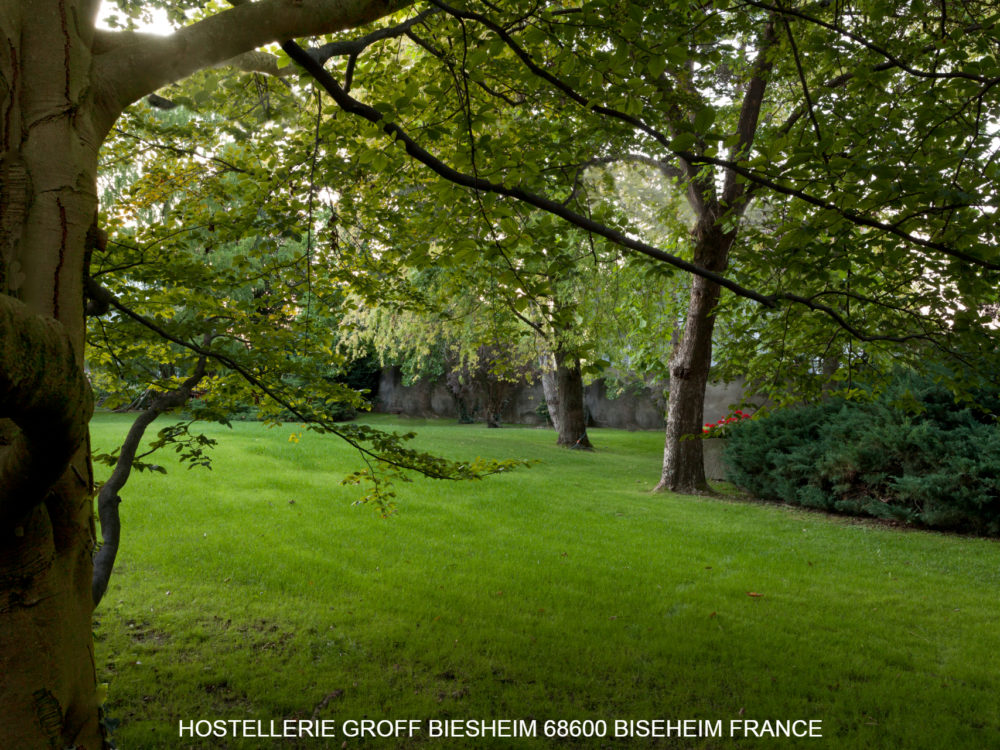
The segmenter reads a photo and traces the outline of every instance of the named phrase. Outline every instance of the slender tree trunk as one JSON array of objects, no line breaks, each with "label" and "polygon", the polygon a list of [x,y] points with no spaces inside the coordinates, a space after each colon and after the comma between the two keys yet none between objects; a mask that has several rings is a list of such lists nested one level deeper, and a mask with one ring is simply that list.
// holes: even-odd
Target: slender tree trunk
[{"label": "slender tree trunk", "polygon": [[[686,494],[697,494],[710,491],[705,475],[701,437],[703,425],[704,400],[712,358],[712,342],[715,320],[714,311],[719,300],[721,287],[701,277],[693,277],[685,328],[671,355],[666,434],[662,474],[656,490],[669,490]],[[732,237],[714,231],[700,246],[700,263],[713,270],[724,270]]]},{"label": "slender tree trunk", "polygon": [[555,376],[557,396],[558,433],[557,444],[566,447],[580,449],[589,449],[593,447],[586,432],[586,412],[584,402],[584,392],[580,362],[578,358],[557,350],[555,354],[556,367]]},{"label": "slender tree trunk", "polygon": [[[702,435],[705,395],[712,358],[712,339],[715,322],[714,314],[722,291],[718,285],[699,276],[693,276],[685,329],[671,356],[667,422],[662,473],[656,491],[668,490],[688,494],[702,493],[710,490],[705,477]],[[720,195],[714,174],[706,174],[683,161],[688,180],[688,200],[696,216],[694,261],[703,268],[720,273],[726,270],[739,223],[752,198],[736,173],[731,170],[724,171],[724,185]],[[773,23],[768,22],[762,30],[759,51],[746,87],[736,130],[737,141],[733,152],[741,157],[749,153],[754,139],[771,65],[769,59],[775,40]],[[723,228],[724,220],[731,227],[728,231]]]},{"label": "slender tree trunk", "polygon": [[541,371],[541,383],[549,418],[558,434],[560,430],[560,423],[559,410],[560,398],[556,380],[556,368],[554,354],[546,353],[539,357],[539,363]]},{"label": "slender tree trunk", "polygon": [[[115,563],[120,541],[119,493],[128,480],[138,448],[147,428],[161,415],[173,409],[181,407],[188,403],[194,390],[205,375],[206,360],[202,356],[196,365],[193,374],[174,391],[159,394],[153,398],[151,403],[134,421],[121,447],[114,471],[101,488],[98,498],[98,510],[101,527],[102,545],[94,556],[93,564],[92,591],[93,605],[97,606],[105,594]],[[208,348],[212,337],[206,335],[202,346]]]}]

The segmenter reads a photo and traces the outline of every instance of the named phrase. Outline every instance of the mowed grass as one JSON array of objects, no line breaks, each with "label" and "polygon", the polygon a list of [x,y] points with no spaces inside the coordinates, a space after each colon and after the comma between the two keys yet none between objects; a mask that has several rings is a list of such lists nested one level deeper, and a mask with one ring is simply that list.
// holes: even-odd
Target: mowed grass
[{"label": "mowed grass", "polygon": [[[178,467],[164,455],[169,475],[133,475],[121,506],[124,531],[118,566],[95,626],[99,680],[109,682],[108,715],[121,722],[116,741],[123,750],[170,748],[510,747],[819,748],[1000,748],[1000,546],[997,541],[892,529],[751,502],[651,494],[662,452],[661,434],[595,430],[593,454],[557,449],[550,431],[373,418],[383,426],[419,432],[418,445],[453,457],[540,458],[539,465],[471,484],[421,480],[399,485],[399,513],[387,521],[353,502],[360,490],[339,483],[361,460],[337,439],[302,433],[297,424],[271,429],[255,424],[204,428],[220,441],[211,471]],[[605,719],[611,736],[615,719],[723,720],[724,737],[563,739],[435,739],[422,732],[411,738],[250,739],[178,737],[179,720],[288,719],[535,719],[539,736],[547,719]],[[820,719],[822,739],[752,739],[727,736],[729,719]],[[94,448],[110,450],[128,429],[128,417],[101,415],[92,426]]]}]

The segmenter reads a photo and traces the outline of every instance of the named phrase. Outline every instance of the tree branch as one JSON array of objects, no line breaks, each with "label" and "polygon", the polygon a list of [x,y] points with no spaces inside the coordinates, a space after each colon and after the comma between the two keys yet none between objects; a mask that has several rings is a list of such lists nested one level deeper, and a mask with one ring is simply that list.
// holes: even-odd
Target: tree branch
[{"label": "tree branch", "polygon": [[104,121],[97,123],[103,132],[110,128],[120,111],[133,102],[173,81],[179,80],[199,70],[234,58],[266,44],[290,38],[336,32],[371,22],[408,6],[413,0],[261,0],[251,3],[242,3],[165,36],[137,34],[102,34],[95,44],[95,78],[101,82]]},{"label": "tree branch", "polygon": [[219,157],[213,155],[207,156],[194,149],[185,149],[169,143],[162,143],[150,141],[139,136],[116,127],[113,131],[124,137],[132,139],[138,143],[153,149],[158,149],[182,156],[189,156],[199,160],[210,161],[221,165],[226,172],[234,172],[247,175],[252,174],[247,170],[239,167]]},{"label": "tree branch", "polygon": [[[763,31],[761,45],[753,65],[751,77],[747,84],[737,124],[737,141],[733,150],[733,155],[736,160],[745,159],[749,154],[755,138],[769,73],[772,67],[769,56],[777,40],[774,31],[773,22],[768,22]],[[725,210],[729,210],[739,203],[741,212],[746,209],[748,203],[744,183],[737,179],[737,173],[729,169],[726,174],[725,183],[722,194],[722,204]]]},{"label": "tree branch", "polygon": [[677,151],[677,155],[696,164],[714,165],[729,169],[748,180],[767,188],[779,194],[795,198],[814,206],[835,212],[853,224],[880,230],[898,237],[911,244],[926,248],[976,266],[991,270],[1000,270],[1000,263],[993,262],[974,256],[943,243],[927,239],[906,231],[895,225],[872,218],[848,209],[842,208],[831,202],[801,190],[783,185],[735,161]]},{"label": "tree branch", "polygon": [[[117,462],[111,475],[102,487],[98,496],[98,512],[103,543],[95,555],[93,563],[92,596],[95,607],[99,604],[107,588],[113,569],[120,541],[120,518],[118,508],[121,502],[119,493],[128,481],[140,442],[147,427],[163,413],[182,406],[190,399],[193,391],[206,374],[206,356],[200,356],[193,372],[176,390],[158,394],[147,408],[136,418],[122,444]],[[207,347],[211,340],[207,334],[203,343]]]},{"label": "tree branch", "polygon": [[325,64],[331,57],[348,55],[354,57],[358,56],[371,45],[383,40],[396,38],[408,34],[413,27],[422,23],[429,17],[439,12],[438,9],[432,8],[423,11],[411,18],[397,25],[379,29],[356,39],[335,41],[307,51],[321,65]]},{"label": "tree branch", "polygon": [[466,11],[450,6],[439,0],[429,0],[432,4],[455,18],[474,21],[492,31],[522,62],[534,75],[544,80],[582,107],[600,115],[629,124],[635,129],[647,134],[664,147],[669,147],[670,138],[640,119],[619,110],[592,102],[561,79],[536,62],[532,57],[505,29],[482,14]]},{"label": "tree branch", "polygon": [[[107,304],[164,339],[208,359],[215,361],[231,370],[293,415],[295,420],[315,426],[323,432],[335,435],[356,449],[368,463],[372,460],[399,469],[416,471],[430,478],[441,479],[478,479],[486,474],[504,470],[503,462],[484,462],[480,466],[453,463],[399,447],[397,436],[362,426],[336,425],[322,414],[308,413],[297,407],[291,401],[250,371],[247,367],[229,356],[182,339],[122,303],[109,291],[91,278],[86,278],[85,285],[88,295],[102,304]],[[374,448],[365,447],[362,441],[372,442]]]},{"label": "tree branch", "polygon": [[617,244],[715,282],[735,293],[769,307],[775,306],[775,299],[745,287],[723,276],[627,235],[622,232],[595,221],[553,200],[518,187],[511,187],[459,172],[435,157],[422,147],[397,123],[386,121],[382,113],[347,94],[332,76],[303,49],[293,42],[283,42],[282,47],[293,60],[303,66],[344,110],[381,127],[386,134],[403,143],[408,154],[442,177],[456,184],[476,190],[513,198],[557,216],[585,230],[602,236]]},{"label": "tree branch", "polygon": [[[838,35],[851,40],[868,50],[884,58],[890,65],[916,77],[936,80],[963,79],[993,85],[1000,82],[1000,77],[975,74],[961,70],[944,72],[919,70],[886,49],[857,34],[834,23],[827,22],[803,12],[788,8],[775,6],[756,0],[742,0],[742,4],[787,16],[798,18],[831,31]],[[924,52],[935,49],[933,45],[920,50]]]},{"label": "tree branch", "polygon": [[[795,303],[826,315],[853,337],[862,341],[884,341],[901,343],[915,339],[934,340],[924,333],[898,335],[866,332],[849,323],[836,309],[790,292],[779,292],[768,295],[746,287],[722,275],[668,253],[573,211],[562,204],[518,187],[511,187],[459,172],[430,154],[396,123],[386,120],[382,113],[352,97],[341,88],[335,79],[304,50],[293,42],[283,42],[282,47],[289,56],[309,72],[342,109],[381,127],[386,134],[403,143],[407,153],[445,179],[464,187],[510,197],[559,217],[576,226],[605,238],[618,245],[712,281],[742,297],[755,301],[769,308],[777,308],[782,301]],[[858,224],[884,229],[911,241],[989,267],[993,265],[940,244],[926,241],[890,226],[850,212],[840,211],[842,215]],[[780,193],[790,191],[733,161],[700,156],[677,150],[676,155],[692,164],[712,164],[725,167],[748,179],[761,182]],[[835,207],[800,191],[791,191],[792,195],[825,208]]]},{"label": "tree branch", "polygon": [[[524,49],[501,27],[483,15],[450,7],[441,0],[429,0],[436,6],[454,17],[476,21],[492,31],[517,55],[531,72],[549,83],[577,103],[595,113],[627,123],[650,136],[686,165],[713,165],[731,170],[731,177],[738,175],[757,186],[769,188],[775,192],[795,198],[820,208],[834,211],[853,224],[882,230],[911,244],[929,249],[974,265],[1000,271],[1000,265],[974,256],[942,243],[927,239],[893,225],[838,206],[834,203],[812,195],[803,190],[784,186],[742,165],[738,161],[695,155],[689,152],[670,148],[670,138],[637,118],[607,107],[592,104],[582,95],[552,73],[538,65]],[[696,266],[692,268],[679,265],[671,258],[622,242],[602,232],[596,232],[622,245],[718,283],[722,283]],[[896,68],[919,75],[894,56],[888,55],[885,62],[873,67],[874,72]],[[721,284],[740,295],[772,307],[776,298],[754,293],[748,295],[737,289],[729,282]],[[745,4],[779,13],[788,13],[813,22],[811,17],[753,0],[744,0]],[[355,108],[360,107],[378,114],[375,110],[352,99],[347,105],[338,101],[342,107],[374,122],[378,122]],[[392,124],[384,124],[383,130],[405,142],[401,128]],[[827,88],[836,89],[853,76],[846,74],[826,83]],[[560,214],[553,212],[589,231],[596,231]],[[792,115],[784,130],[805,111],[801,111]],[[490,190],[483,185],[476,186],[452,179],[475,189]],[[523,200],[523,196],[501,191],[493,191]],[[1000,82],[1000,78],[982,78],[991,84]],[[448,179],[452,178],[429,164],[434,170]],[[535,206],[551,212],[549,208],[525,200]],[[337,96],[323,83],[336,101]]]},{"label": "tree branch", "polygon": [[93,407],[89,384],[62,326],[55,320],[37,315],[21,302],[7,295],[0,295],[0,531],[16,523],[26,511],[43,500],[48,490],[65,472],[74,453],[87,438],[87,426]]},{"label": "tree branch", "polygon": [[629,164],[642,164],[656,169],[666,179],[682,181],[687,179],[687,175],[680,167],[675,164],[641,154],[629,152],[624,154],[601,157],[596,157],[574,164],[569,164],[562,168],[575,168],[579,170],[593,167],[624,163]]},{"label": "tree branch", "polygon": [[814,106],[796,42],[787,18],[782,19],[792,53],[796,69],[800,82],[806,106],[816,137],[817,143],[822,142],[822,134],[818,119],[816,115]]}]

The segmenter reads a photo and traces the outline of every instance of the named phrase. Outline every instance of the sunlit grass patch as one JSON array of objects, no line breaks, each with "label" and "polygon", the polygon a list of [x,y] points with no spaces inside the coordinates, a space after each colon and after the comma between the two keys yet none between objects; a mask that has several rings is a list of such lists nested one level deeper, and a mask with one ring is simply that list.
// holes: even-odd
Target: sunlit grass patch
[{"label": "sunlit grass patch", "polygon": [[[823,739],[747,741],[727,738],[554,740],[542,737],[500,741],[489,746],[939,748],[988,747],[1000,734],[1000,604],[1000,549],[995,542],[929,533],[904,533],[773,506],[649,493],[659,473],[661,434],[594,430],[594,454],[557,449],[551,431],[425,422],[417,426],[421,446],[450,456],[541,459],[533,468],[461,485],[421,479],[400,486],[399,514],[387,521],[353,503],[358,489],[339,485],[360,460],[336,440],[307,433],[290,443],[295,425],[269,430],[255,423],[208,429],[220,440],[211,472],[169,466],[168,476],[135,476],[124,493],[121,562],[97,616],[98,674],[110,684],[109,715],[122,721],[118,742],[125,750],[188,747],[341,747],[344,740],[180,740],[177,721],[197,719],[524,718],[545,719],[820,719]],[[349,740],[347,747],[480,747],[483,740],[439,740],[420,735],[403,740]],[[94,424],[94,445],[105,450],[128,429],[125,417],[101,415]]]}]

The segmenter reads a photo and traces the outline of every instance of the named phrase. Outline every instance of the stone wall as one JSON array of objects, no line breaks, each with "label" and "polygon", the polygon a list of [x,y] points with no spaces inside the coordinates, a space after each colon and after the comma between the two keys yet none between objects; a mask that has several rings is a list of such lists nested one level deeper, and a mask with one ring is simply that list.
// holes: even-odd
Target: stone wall
[{"label": "stone wall", "polygon": [[[604,380],[598,380],[585,388],[585,403],[594,426],[624,429],[657,430],[664,428],[665,398],[651,388],[635,387],[616,397],[609,397]],[[386,367],[381,372],[374,411],[426,417],[458,418],[459,412],[457,403],[443,382],[420,381],[410,386],[403,385],[399,367]],[[538,414],[537,408],[543,401],[541,383],[535,383],[514,389],[501,415],[502,421],[509,424],[541,424],[546,420]],[[738,402],[743,394],[740,383],[718,384],[709,385],[705,401],[705,422],[714,422],[730,413],[730,405]]]}]

